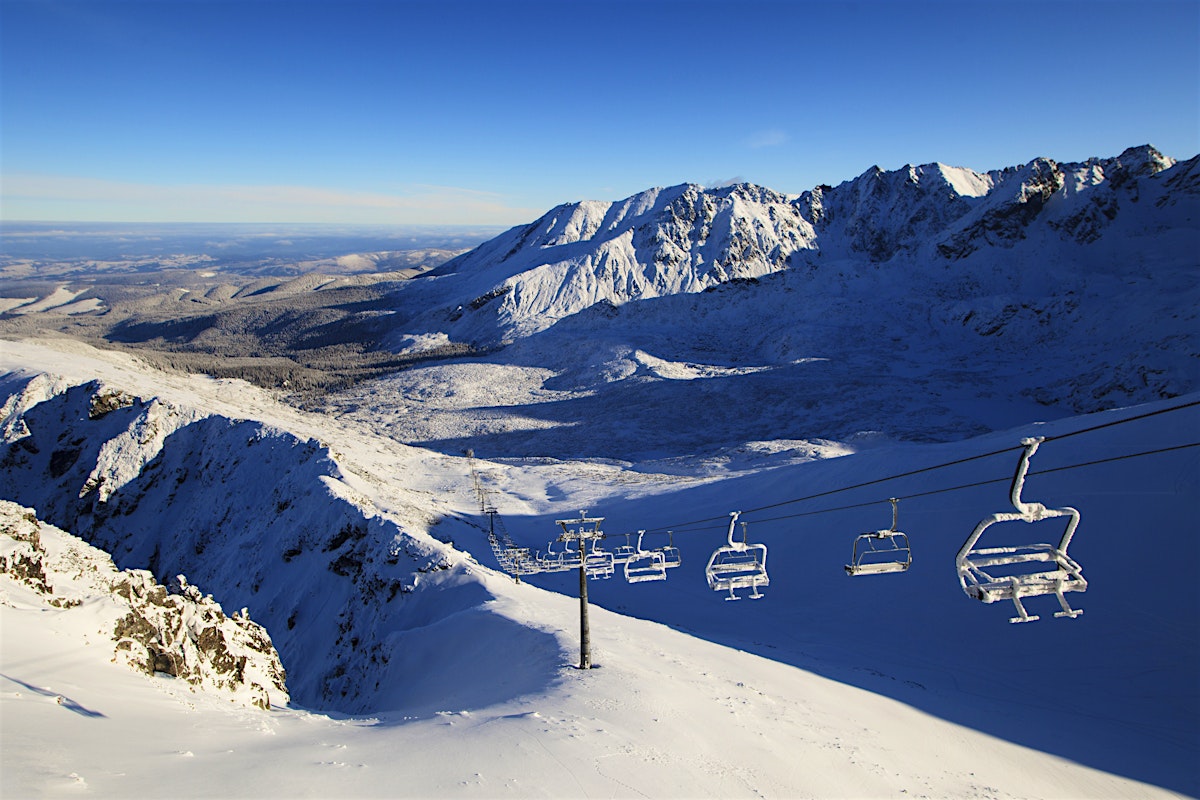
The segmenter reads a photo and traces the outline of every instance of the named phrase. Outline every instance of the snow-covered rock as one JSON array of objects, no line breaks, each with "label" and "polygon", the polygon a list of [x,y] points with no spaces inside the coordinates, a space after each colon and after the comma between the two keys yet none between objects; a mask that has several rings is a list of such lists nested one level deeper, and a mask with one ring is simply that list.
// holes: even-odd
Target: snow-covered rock
[{"label": "snow-covered rock", "polygon": [[223,693],[233,702],[266,709],[288,704],[289,698],[279,657],[266,631],[249,618],[245,610],[228,617],[217,602],[178,575],[180,593],[171,593],[146,570],[117,570],[108,554],[57,528],[38,520],[33,510],[0,499],[0,588],[7,603],[14,603],[14,582],[19,584],[44,605],[67,612],[86,603],[105,608],[105,624],[101,630],[112,649],[112,660],[151,675],[161,673],[176,678],[199,690]]},{"label": "snow-covered rock", "polygon": [[[487,590],[463,576],[468,563],[462,553],[383,514],[349,483],[327,446],[254,421],[236,420],[155,398],[143,399],[106,384],[32,379],[12,386],[10,432],[0,449],[0,472],[8,498],[37,509],[40,517],[110,552],[120,565],[147,570],[163,582],[180,571],[217,594],[222,604],[250,608],[270,632],[288,670],[291,693],[305,704],[349,710],[370,707],[384,667],[395,654],[397,632],[411,625],[423,625],[487,598]],[[125,596],[142,598],[143,617],[177,613],[158,602],[162,593],[131,578]],[[462,588],[441,594],[436,608],[421,600],[423,587],[445,583]],[[133,661],[161,661],[153,650],[145,653],[131,642]],[[179,668],[191,669],[194,660],[184,656]]]}]

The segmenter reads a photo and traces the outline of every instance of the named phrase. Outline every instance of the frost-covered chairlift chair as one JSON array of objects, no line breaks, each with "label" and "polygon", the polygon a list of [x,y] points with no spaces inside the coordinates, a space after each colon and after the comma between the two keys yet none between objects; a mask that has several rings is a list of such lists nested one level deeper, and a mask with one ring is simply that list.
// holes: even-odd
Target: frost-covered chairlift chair
[{"label": "frost-covered chairlift chair", "polygon": [[910,545],[906,534],[898,530],[898,498],[889,498],[892,505],[892,525],[890,529],[864,533],[856,538],[853,545],[851,562],[843,567],[849,576],[904,572],[911,566],[912,560]]},{"label": "frost-covered chairlift chair", "polygon": [[546,552],[537,556],[541,572],[553,572],[564,571],[578,565],[578,558],[576,554],[573,561],[569,561],[569,555],[565,542],[562,550],[556,552],[553,548],[555,542],[560,540],[555,540],[548,543]]},{"label": "frost-covered chairlift chair", "polygon": [[636,555],[637,551],[630,541],[631,534],[625,533],[625,544],[617,546],[612,552],[615,564],[626,564],[628,560]]},{"label": "frost-covered chairlift chair", "polygon": [[681,566],[682,562],[681,552],[678,547],[673,545],[673,532],[668,530],[668,544],[662,547],[656,548],[654,550],[663,554],[665,566],[669,569]]},{"label": "frost-covered chairlift chair", "polygon": [[586,576],[590,579],[609,579],[615,574],[615,564],[612,552],[603,550],[596,541],[590,550],[586,551],[584,566]]},{"label": "frost-covered chairlift chair", "polygon": [[[602,549],[597,543],[590,549],[585,549],[583,562],[585,574],[588,579],[607,579],[612,577],[615,571],[613,553]],[[586,547],[586,539],[582,541],[574,539],[569,541],[576,541],[576,547],[571,548],[567,539],[560,537],[558,541],[565,541],[564,550],[556,554],[559,567],[554,571],[562,571],[578,568],[580,564],[580,546]]]},{"label": "frost-covered chairlift chair", "polygon": [[[1037,620],[1039,616],[1027,614],[1021,598],[1054,594],[1062,609],[1055,617],[1076,617],[1083,613],[1082,609],[1072,609],[1065,598],[1065,592],[1084,592],[1087,587],[1080,565],[1068,556],[1067,549],[1080,520],[1080,513],[1073,507],[1051,509],[1040,503],[1022,501],[1021,494],[1030,460],[1045,437],[1022,439],[1021,444],[1025,447],[1013,478],[1010,493],[1015,512],[998,512],[981,520],[958,552],[956,562],[961,587],[967,595],[986,603],[1007,599],[1013,602],[1018,614],[1009,621],[1019,623]],[[1039,544],[978,548],[977,543],[984,532],[995,523],[1014,521],[1030,523],[1057,517],[1067,517],[1066,528],[1057,545]]]},{"label": "frost-covered chairlift chair", "polygon": [[645,531],[640,529],[635,553],[624,561],[624,578],[629,583],[634,583],[665,580],[667,578],[665,558],[662,552],[655,550],[643,550],[642,541]]},{"label": "frost-covered chairlift chair", "polygon": [[749,544],[746,540],[746,523],[742,523],[743,536],[740,542],[734,540],[734,532],[740,512],[731,512],[726,545],[717,548],[711,555],[706,568],[708,586],[715,591],[729,591],[729,596],[726,600],[740,600],[734,590],[741,588],[751,588],[750,598],[757,599],[763,597],[758,588],[769,586],[769,581],[766,566],[767,547],[763,544]]}]

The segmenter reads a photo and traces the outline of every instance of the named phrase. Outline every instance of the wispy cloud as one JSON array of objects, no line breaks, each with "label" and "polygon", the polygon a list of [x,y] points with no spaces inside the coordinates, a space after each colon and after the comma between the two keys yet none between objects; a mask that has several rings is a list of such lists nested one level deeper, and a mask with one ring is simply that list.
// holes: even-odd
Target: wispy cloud
[{"label": "wispy cloud", "polygon": [[750,148],[755,149],[779,146],[785,144],[789,139],[787,133],[781,129],[773,128],[756,131],[752,133],[743,140],[745,145]]},{"label": "wispy cloud", "polygon": [[125,221],[268,222],[341,222],[419,224],[514,224],[537,217],[544,209],[521,208],[508,204],[504,195],[458,187],[413,184],[389,193],[322,187],[278,185],[158,185],[56,175],[18,174],[4,176],[0,188],[0,217],[7,219],[47,219]]},{"label": "wispy cloud", "polygon": [[705,183],[706,188],[713,189],[721,188],[748,182],[747,179],[739,175],[734,177],[710,181]]}]

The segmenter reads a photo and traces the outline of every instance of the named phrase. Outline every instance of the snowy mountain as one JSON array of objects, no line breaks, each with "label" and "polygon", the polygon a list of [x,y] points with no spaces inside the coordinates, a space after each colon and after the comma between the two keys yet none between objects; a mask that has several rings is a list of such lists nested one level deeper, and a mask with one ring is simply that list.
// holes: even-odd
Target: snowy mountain
[{"label": "snowy mountain", "polygon": [[[657,545],[671,526],[685,562],[661,584],[593,583],[592,638],[597,671],[576,671],[578,610],[568,574],[512,582],[470,557],[493,565],[467,462],[400,446],[355,421],[299,412],[242,383],[156,373],[128,357],[59,344],[6,343],[3,363],[9,372],[2,483],[48,518],[63,519],[112,550],[118,565],[153,564],[158,577],[184,571],[227,607],[248,606],[279,648],[293,704],[264,718],[224,710],[166,678],[141,676],[114,663],[83,617],[43,612],[3,580],[3,787],[19,795],[86,784],[106,796],[140,790],[175,768],[191,782],[216,773],[222,793],[284,796],[306,792],[377,795],[580,793],[722,796],[779,795],[1083,796],[1165,796],[1198,788],[1189,753],[1196,736],[1200,642],[1185,580],[1156,579],[1165,553],[1194,561],[1194,542],[1175,535],[1187,525],[1200,474],[1195,447],[1176,450],[1182,431],[1197,430],[1196,396],[1089,418],[1069,418],[948,444],[883,446],[718,480],[642,474],[595,462],[478,463],[484,485],[521,545],[541,550],[568,509],[586,507],[605,516],[610,533],[648,527]],[[954,581],[954,552],[980,516],[1005,508],[1017,440],[1032,433],[1055,438],[1041,450],[1025,497],[1080,507],[1084,519],[1072,549],[1090,582],[1086,593],[1071,597],[1082,618],[1051,620],[1052,597],[1025,601],[1040,622],[1009,626],[1010,610],[967,599]],[[763,600],[727,603],[705,585],[703,567],[733,508],[745,510],[751,538],[770,545],[771,584]],[[856,532],[883,527],[888,495],[900,497],[900,525],[913,538],[914,566],[904,575],[849,579],[842,570]],[[966,460],[971,462],[844,494],[845,486]],[[96,719],[121,732],[122,751],[95,740]],[[830,503],[796,505],[794,498],[832,492]],[[369,713],[342,722],[314,711]],[[545,770],[547,756],[572,768]]]},{"label": "snowy mountain", "polygon": [[[382,517],[346,481],[328,447],[254,421],[233,419],[92,383],[74,386],[41,376],[6,383],[4,475],[9,498],[36,509],[41,518],[111,552],[121,566],[148,569],[163,582],[181,572],[202,586],[218,586],[222,603],[249,607],[270,632],[286,664],[309,665],[290,667],[289,689],[301,703],[348,711],[368,709],[387,658],[383,640],[401,626],[455,612],[447,593],[438,593],[434,607],[418,611],[426,586],[461,580],[462,557],[424,533],[408,533],[411,523]],[[389,600],[415,593],[400,622],[391,618]]]},{"label": "snowy mountain", "polygon": [[[1097,797],[1197,795],[1200,632],[1184,566],[1200,556],[1188,531],[1200,482],[1199,160],[1176,162],[1147,147],[1075,165],[1047,160],[984,174],[937,164],[882,171],[792,197],[750,185],[654,189],[620,202],[567,204],[419,277],[359,285],[323,309],[317,277],[245,290],[243,299],[277,294],[273,305],[237,305],[238,325],[222,329],[168,316],[196,300],[171,299],[149,324],[129,318],[126,343],[224,336],[252,350],[283,327],[326,343],[361,336],[411,357],[403,370],[316,396],[155,369],[135,354],[93,349],[63,336],[0,344],[0,497],[109,553],[118,569],[146,570],[163,586],[180,575],[265,628],[287,674],[285,708],[232,710],[168,678],[113,665],[111,636],[96,649],[92,618],[32,600],[21,578],[0,574],[3,793],[43,794],[85,786],[107,796],[147,792],[171,769],[224,795],[460,795]],[[1041,621],[1011,626],[1012,602],[985,605],[963,593],[954,556],[982,517],[1014,508],[1008,490],[1022,439],[1044,436],[1024,496],[1083,516],[1070,548],[1089,585],[1069,598],[1083,616],[1056,620],[1053,594],[1025,600]],[[577,670],[579,609],[575,573],[508,578],[488,541],[494,504],[519,549],[561,549],[554,520],[598,513],[615,548],[640,529],[654,545],[678,545],[683,563],[661,582],[592,581],[594,671]],[[706,584],[705,566],[735,509],[770,555],[770,582],[761,601],[726,602]],[[902,574],[849,578],[844,570],[857,534],[886,528],[892,497],[912,546],[912,568]],[[1061,535],[1056,519],[1005,527],[1008,546]],[[135,759],[95,740],[99,719],[142,750]]]},{"label": "snowy mountain", "polygon": [[1023,166],[985,173],[935,163],[888,172],[875,168],[836,187],[819,187],[796,198],[746,183],[709,190],[693,184],[650,190],[615,203],[590,201],[559,206],[529,225],[515,228],[430,273],[455,278],[438,286],[438,293],[455,304],[439,310],[450,334],[485,342],[525,337],[599,303],[620,306],[628,302],[702,291],[733,281],[755,279],[790,268],[822,271],[845,259],[909,272],[915,286],[940,276],[939,285],[975,270],[954,263],[984,250],[992,262],[1026,260],[1033,245],[1041,262],[1077,261],[1077,245],[1095,243],[1108,232],[1115,239],[1155,236],[1165,230],[1195,239],[1197,158],[1179,164],[1150,146],[1129,149],[1117,157],[1063,165],[1042,157]]}]

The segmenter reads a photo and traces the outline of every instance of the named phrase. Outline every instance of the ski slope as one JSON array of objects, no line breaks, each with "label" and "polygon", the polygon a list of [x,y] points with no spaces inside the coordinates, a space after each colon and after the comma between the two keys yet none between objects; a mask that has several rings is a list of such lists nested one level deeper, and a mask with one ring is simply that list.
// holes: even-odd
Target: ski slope
[{"label": "ski slope", "polygon": [[[1068,436],[1075,431],[1195,401],[1196,395],[1087,417],[1067,417],[953,442],[907,445],[867,440],[777,468],[754,466],[727,475],[632,472],[604,462],[480,463],[485,486],[520,544],[544,548],[558,519],[588,508],[611,534],[672,529],[684,563],[660,583],[591,582],[593,669],[578,671],[578,612],[573,574],[535,577],[518,584],[494,571],[466,460],[399,445],[360,420],[302,413],[241,382],[155,374],[129,357],[62,343],[3,342],[0,365],[9,382],[48,372],[59,388],[94,380],[166,403],[261,423],[328,444],[362,514],[395,521],[415,543],[435,530],[454,566],[418,595],[429,609],[441,596],[451,608],[421,621],[391,611],[379,645],[390,656],[366,709],[350,714],[300,704],[254,713],[160,676],[141,676],[112,663],[89,607],[50,610],[5,579],[0,614],[0,751],[3,794],[124,796],[159,791],[165,774],[188,795],[205,796],[1148,797],[1199,793],[1193,756],[1200,729],[1198,609],[1184,569],[1199,555],[1190,531],[1200,475],[1197,448],[1110,460],[1196,441],[1200,418],[1195,406]],[[1034,460],[1024,497],[1079,508],[1083,520],[1071,549],[1089,581],[1088,592],[1070,596],[1080,619],[1051,619],[1052,597],[1027,602],[1042,621],[1011,626],[1011,604],[984,605],[965,597],[956,583],[953,555],[979,518],[1010,507],[1006,493],[1022,436],[1048,436]],[[725,602],[704,584],[703,566],[732,510],[742,510],[751,538],[769,545],[771,584],[760,601]],[[849,578],[843,570],[855,534],[888,526],[892,496],[899,497],[899,526],[912,538],[913,566],[905,574]],[[231,573],[214,573],[200,584],[229,607],[247,604],[283,651],[289,634]],[[300,574],[266,546],[239,548],[245,568],[281,582]],[[276,463],[235,495],[270,497],[286,464]],[[1011,451],[848,492],[841,488],[995,451]],[[283,664],[297,679],[327,666],[316,652]],[[313,567],[304,578],[339,590],[328,569]],[[159,536],[188,536],[166,525]]]}]

